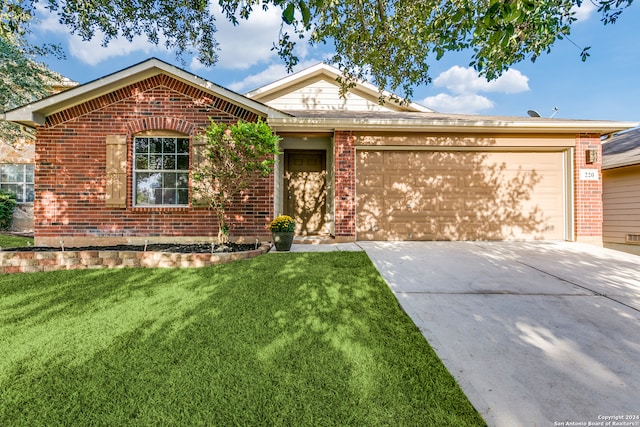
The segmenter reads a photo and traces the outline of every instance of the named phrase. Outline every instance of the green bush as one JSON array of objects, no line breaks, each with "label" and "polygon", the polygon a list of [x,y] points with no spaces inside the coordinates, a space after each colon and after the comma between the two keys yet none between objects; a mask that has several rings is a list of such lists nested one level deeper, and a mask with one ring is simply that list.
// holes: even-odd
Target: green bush
[{"label": "green bush", "polygon": [[15,194],[5,192],[0,189],[0,230],[7,230],[11,226],[13,218],[13,212],[17,204]]}]

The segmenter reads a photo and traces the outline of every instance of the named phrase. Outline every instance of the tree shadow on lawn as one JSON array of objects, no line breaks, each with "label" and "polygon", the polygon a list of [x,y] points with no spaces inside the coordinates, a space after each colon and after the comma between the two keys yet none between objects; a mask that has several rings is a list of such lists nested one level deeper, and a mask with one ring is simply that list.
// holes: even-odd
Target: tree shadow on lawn
[{"label": "tree shadow on lawn", "polygon": [[[0,278],[0,293],[8,295],[11,317],[5,317],[0,327],[16,335],[8,340],[15,350],[9,350],[10,361],[0,362],[0,424],[85,424],[252,425],[483,425],[482,421],[408,317],[399,308],[397,302],[364,253],[270,254],[246,261],[200,269],[90,272],[67,284],[61,272],[32,275],[35,280],[15,290]],[[50,279],[60,280],[60,285],[42,285]]]}]

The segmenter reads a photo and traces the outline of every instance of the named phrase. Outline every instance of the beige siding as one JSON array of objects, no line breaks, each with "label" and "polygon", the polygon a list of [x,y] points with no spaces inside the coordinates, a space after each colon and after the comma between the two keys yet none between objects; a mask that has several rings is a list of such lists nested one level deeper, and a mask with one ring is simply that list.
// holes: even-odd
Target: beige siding
[{"label": "beige siding", "polygon": [[640,234],[640,165],[603,170],[603,201],[604,207],[603,240],[607,243],[626,243],[626,234]]},{"label": "beige siding", "polygon": [[374,97],[368,96],[355,90],[350,91],[344,98],[339,96],[339,88],[336,82],[323,77],[320,77],[311,82],[307,81],[292,87],[288,87],[265,98],[259,100],[273,108],[281,110],[337,110],[360,111],[390,111],[398,110],[390,103],[381,106]]},{"label": "beige siding", "polygon": [[510,240],[565,239],[564,156],[563,152],[519,152],[382,150],[360,149],[357,153],[357,239],[362,240]]}]

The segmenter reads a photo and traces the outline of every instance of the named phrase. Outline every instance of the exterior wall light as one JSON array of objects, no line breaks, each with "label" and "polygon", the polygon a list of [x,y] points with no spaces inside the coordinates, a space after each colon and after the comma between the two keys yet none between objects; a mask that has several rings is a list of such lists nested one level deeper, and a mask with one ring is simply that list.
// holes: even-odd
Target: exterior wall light
[{"label": "exterior wall light", "polygon": [[597,150],[590,149],[585,151],[585,160],[586,164],[592,164],[597,162],[598,160],[598,150]]}]

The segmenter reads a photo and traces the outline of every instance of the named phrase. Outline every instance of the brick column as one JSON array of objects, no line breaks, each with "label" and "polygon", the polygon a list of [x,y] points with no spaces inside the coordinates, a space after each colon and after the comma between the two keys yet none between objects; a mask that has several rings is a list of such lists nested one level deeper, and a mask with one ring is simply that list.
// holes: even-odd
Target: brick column
[{"label": "brick column", "polygon": [[[574,158],[574,181],[575,185],[574,202],[575,240],[581,242],[598,245],[602,245],[603,223],[602,178],[601,168],[602,164],[602,151],[600,135],[596,134],[577,134]],[[580,179],[580,169],[594,169],[597,174],[597,180],[590,180]],[[586,164],[586,150],[597,150],[597,160],[591,164]]]},{"label": "brick column", "polygon": [[350,131],[335,131],[334,136],[334,157],[335,179],[335,235],[336,239],[355,240],[355,213],[356,195],[355,188],[356,184],[355,171],[355,139],[353,135]]}]

